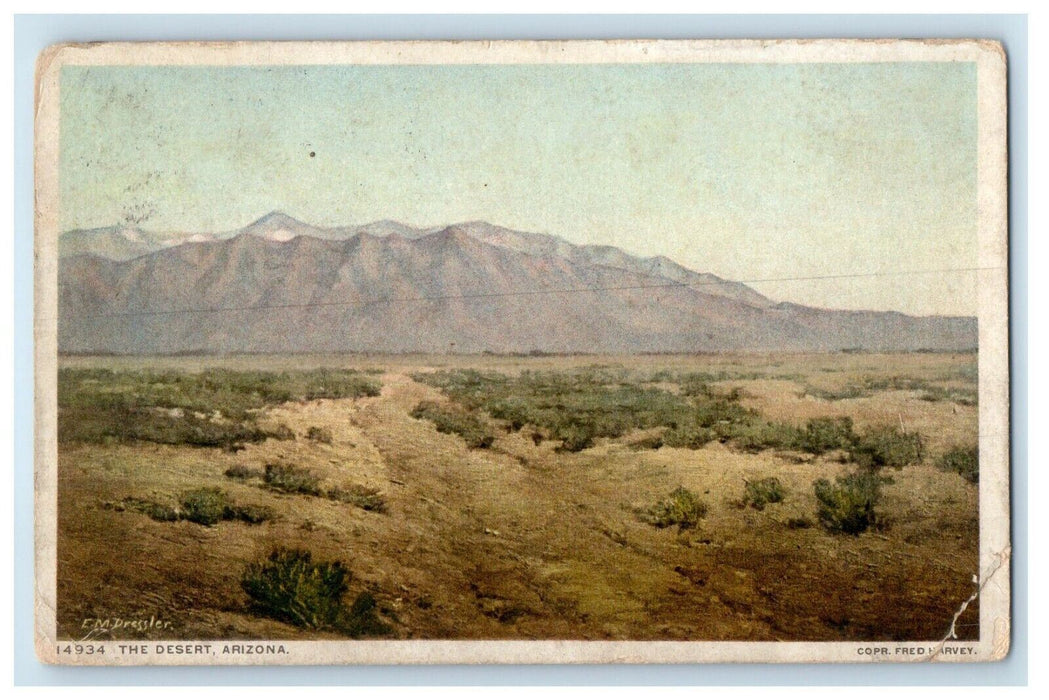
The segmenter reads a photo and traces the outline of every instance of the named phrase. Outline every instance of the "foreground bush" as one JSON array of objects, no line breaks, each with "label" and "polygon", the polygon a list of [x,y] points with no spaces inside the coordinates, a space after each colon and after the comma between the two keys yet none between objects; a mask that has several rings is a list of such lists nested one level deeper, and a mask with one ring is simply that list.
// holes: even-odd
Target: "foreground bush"
[{"label": "foreground bush", "polygon": [[494,443],[495,436],[487,424],[472,414],[457,408],[442,405],[431,401],[424,401],[415,407],[410,414],[415,419],[427,420],[433,423],[438,432],[459,435],[470,448],[488,448]]},{"label": "foreground bush", "polygon": [[937,466],[942,470],[957,473],[971,483],[975,484],[979,482],[979,461],[978,446],[968,447],[954,447],[947,451],[937,462]]},{"label": "foreground bush", "polygon": [[874,473],[861,471],[844,476],[838,476],[834,485],[825,479],[819,479],[813,483],[815,495],[818,501],[817,516],[821,524],[830,531],[856,535],[877,524],[878,518],[875,508],[880,499],[883,479]]},{"label": "foreground bush", "polygon": [[261,614],[296,626],[309,629],[338,631],[354,637],[388,632],[389,628],[377,617],[375,600],[368,592],[360,593],[350,608],[346,608],[343,601],[351,576],[350,572],[340,561],[324,562],[314,561],[311,553],[307,550],[276,548],[265,560],[248,565],[242,575],[241,586],[250,599],[252,609]]},{"label": "foreground bush", "polygon": [[680,531],[694,528],[707,513],[707,506],[694,492],[679,486],[664,499],[638,514],[642,520],[658,528],[664,528],[677,525]]},{"label": "foreground bush", "polygon": [[768,477],[756,481],[746,482],[743,503],[761,512],[768,504],[780,503],[785,499],[787,490],[776,477]]}]

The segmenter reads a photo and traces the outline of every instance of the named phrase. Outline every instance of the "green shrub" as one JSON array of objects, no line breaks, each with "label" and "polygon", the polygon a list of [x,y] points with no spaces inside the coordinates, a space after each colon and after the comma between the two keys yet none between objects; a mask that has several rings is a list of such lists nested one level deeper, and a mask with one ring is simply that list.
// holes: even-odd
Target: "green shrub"
[{"label": "green shrub", "polygon": [[176,509],[168,505],[158,503],[148,500],[130,497],[122,500],[119,504],[118,510],[128,510],[144,514],[156,521],[165,522],[173,522],[180,519],[180,514]]},{"label": "green shrub", "polygon": [[796,449],[802,440],[802,432],[794,426],[785,423],[761,421],[755,421],[737,426],[731,433],[731,438],[735,446],[747,452],[758,452],[768,449]]},{"label": "green shrub", "polygon": [[507,421],[514,430],[528,425],[545,430],[551,438],[562,440],[562,450],[575,451],[584,449],[598,437],[618,437],[632,429],[648,429],[661,426],[672,427],[688,420],[694,410],[688,398],[657,388],[628,383],[627,372],[613,368],[589,367],[578,370],[560,371],[525,371],[514,377],[496,373],[460,370],[413,374],[414,379],[439,389],[452,400],[468,410],[483,410],[494,418]]},{"label": "green shrub", "polygon": [[223,491],[217,488],[199,488],[183,493],[180,499],[180,516],[184,519],[206,526],[211,526],[223,520],[230,505],[228,497]]},{"label": "green shrub", "polygon": [[919,398],[924,401],[930,402],[951,401],[960,405],[969,406],[973,406],[978,405],[978,391],[974,388],[947,388],[939,386],[930,386]]},{"label": "green shrub", "polygon": [[694,528],[707,513],[707,506],[694,492],[679,486],[665,498],[647,509],[639,513],[641,520],[662,529],[670,526],[677,525],[680,531]]},{"label": "green shrub", "polygon": [[306,438],[312,441],[327,444],[332,444],[333,440],[333,436],[330,430],[326,428],[314,426],[311,426],[307,431]]},{"label": "green shrub", "polygon": [[253,607],[260,613],[297,626],[314,629],[331,629],[337,626],[343,613],[342,599],[348,587],[351,572],[340,562],[314,562],[311,553],[305,550],[277,548],[265,561],[250,564],[243,574],[241,585],[252,601]]},{"label": "green shrub", "polygon": [[693,423],[688,423],[671,428],[664,433],[662,439],[663,444],[669,447],[674,447],[692,449],[699,449],[718,437],[712,429]]},{"label": "green shrub", "polygon": [[979,482],[979,454],[978,445],[969,447],[953,447],[939,458],[936,465],[942,470],[957,473],[971,483],[975,484]]},{"label": "green shrub", "polygon": [[463,438],[469,448],[488,448],[494,443],[495,436],[487,424],[472,414],[462,410],[446,406],[430,401],[424,401],[415,407],[410,414],[413,418],[427,420],[433,423],[438,432],[449,434],[456,434]]},{"label": "green shrub", "polygon": [[127,498],[120,502],[118,510],[129,510],[142,513],[157,521],[168,522],[186,520],[209,527],[226,520],[239,520],[253,525],[274,519],[276,515],[273,510],[265,506],[232,504],[224,492],[216,488],[199,488],[181,494],[178,508],[144,499],[134,498]]},{"label": "green shrub", "polygon": [[856,439],[851,418],[847,417],[831,418],[825,417],[811,419],[807,421],[805,429],[798,436],[797,449],[816,455],[820,455],[832,450],[851,448]]},{"label": "green shrub", "polygon": [[825,389],[811,386],[807,386],[802,393],[803,396],[807,395],[817,398],[821,398],[828,401],[837,401],[845,399],[850,399],[866,397],[871,395],[871,391],[860,385],[850,384],[838,389]]},{"label": "green shrub", "polygon": [[354,485],[347,488],[332,488],[326,494],[327,498],[354,505],[364,510],[385,513],[387,509],[384,497],[380,491],[358,485]]},{"label": "green shrub", "polygon": [[296,434],[290,427],[283,423],[280,424],[268,432],[269,436],[277,440],[284,441],[292,441],[296,439]]},{"label": "green shrub", "polygon": [[390,627],[381,620],[377,614],[378,607],[377,602],[373,595],[367,591],[362,591],[355,599],[349,611],[342,621],[339,630],[353,638],[368,636],[377,636],[387,634],[391,631]]},{"label": "green shrub", "polygon": [[250,599],[252,609],[258,613],[302,628],[342,632],[352,637],[385,633],[390,630],[377,616],[375,598],[366,592],[361,593],[348,610],[343,602],[351,576],[350,571],[340,562],[314,562],[311,552],[300,549],[276,548],[265,560],[249,564],[242,575],[241,586]]},{"label": "green shrub", "polygon": [[898,376],[881,377],[873,376],[868,376],[856,383],[850,383],[839,389],[822,389],[809,386],[805,390],[805,394],[832,401],[847,399],[868,397],[879,391],[916,391],[933,388],[927,381],[921,379]]},{"label": "green shrub", "polygon": [[561,440],[562,444],[557,449],[558,451],[571,452],[578,452],[593,446],[594,442],[594,431],[591,427],[574,423],[570,423],[557,428],[554,433],[554,437]]},{"label": "green shrub", "polygon": [[244,481],[250,479],[263,477],[263,472],[259,470],[248,467],[244,465],[234,465],[226,470],[224,474],[227,478]]},{"label": "green shrub", "polygon": [[253,505],[234,505],[226,507],[223,517],[224,520],[238,520],[250,524],[257,524],[275,519],[276,515],[273,509],[265,506]]},{"label": "green shrub", "polygon": [[320,495],[319,478],[310,471],[282,462],[266,463],[263,477],[265,485],[274,490],[289,493],[312,495]]},{"label": "green shrub", "polygon": [[630,443],[630,447],[636,450],[659,450],[664,444],[664,437],[661,435],[652,435],[636,440]]},{"label": "green shrub", "polygon": [[695,401],[694,411],[691,418],[695,423],[702,427],[710,428],[720,424],[732,425],[745,423],[755,415],[738,403],[738,397],[734,399],[717,397],[698,400]]},{"label": "green shrub", "polygon": [[830,531],[856,535],[877,524],[878,518],[875,508],[881,497],[882,478],[873,473],[861,471],[844,476],[838,476],[834,485],[825,479],[819,479],[813,483],[815,495],[818,501],[817,516],[821,524]]},{"label": "green shrub", "polygon": [[922,437],[916,432],[908,432],[892,426],[874,427],[859,436],[850,450],[850,460],[857,463],[860,467],[871,470],[875,470],[885,467],[900,468],[910,465],[919,464],[922,460]]},{"label": "green shrub", "polygon": [[787,490],[776,477],[768,477],[755,481],[745,482],[745,491],[743,503],[761,512],[768,504],[781,503],[785,498]]},{"label": "green shrub", "polygon": [[690,374],[679,379],[679,385],[681,394],[685,396],[694,397],[708,397],[713,395],[713,390],[710,384],[710,377],[706,375]]},{"label": "green shrub", "polygon": [[58,376],[59,436],[60,442],[115,443],[145,441],[166,444],[239,449],[246,443],[262,441],[270,437],[283,440],[294,439],[294,433],[283,424],[270,431],[263,430],[256,424],[265,408],[290,401],[323,398],[354,398],[379,395],[381,387],[377,379],[355,371],[322,369],[290,372],[269,372],[208,369],[200,372],[164,371],[121,371],[63,368]]}]

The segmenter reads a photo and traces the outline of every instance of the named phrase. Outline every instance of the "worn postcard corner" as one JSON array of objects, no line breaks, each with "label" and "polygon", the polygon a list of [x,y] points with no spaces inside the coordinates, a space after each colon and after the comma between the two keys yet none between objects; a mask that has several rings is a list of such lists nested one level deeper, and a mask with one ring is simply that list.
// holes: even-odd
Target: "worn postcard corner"
[{"label": "worn postcard corner", "polygon": [[52,46],[37,61],[35,162],[36,652],[47,663],[86,665],[825,662],[991,662],[1007,656],[1010,636],[1006,58],[999,42],[973,41],[623,41],[107,43]]}]

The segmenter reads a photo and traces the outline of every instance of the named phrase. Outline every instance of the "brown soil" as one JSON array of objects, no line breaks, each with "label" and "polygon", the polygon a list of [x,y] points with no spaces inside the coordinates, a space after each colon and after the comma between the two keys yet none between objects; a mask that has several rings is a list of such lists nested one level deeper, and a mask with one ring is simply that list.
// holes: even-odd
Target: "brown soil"
[{"label": "brown soil", "polygon": [[[123,632],[105,638],[329,638],[330,634],[296,628],[252,614],[238,581],[245,566],[280,545],[305,547],[317,558],[341,559],[352,571],[351,593],[372,590],[395,637],[433,639],[930,640],[943,638],[959,605],[972,594],[978,547],[977,488],[931,464],[948,445],[976,441],[977,407],[918,399],[920,392],[888,391],[866,398],[831,401],[799,396],[805,385],[842,386],[855,376],[877,373],[935,378],[974,361],[974,356],[787,355],[775,357],[534,358],[293,358],[298,367],[329,363],[385,368],[381,397],[283,405],[268,412],[267,422],[288,424],[299,436],[294,442],[269,440],[237,452],[144,444],[128,446],[61,445],[59,460],[58,616],[60,638],[83,638],[85,619],[156,617],[172,623],[167,631]],[[527,433],[502,432],[491,449],[469,450],[458,436],[437,433],[431,424],[408,416],[415,404],[441,396],[408,374],[440,365],[479,365],[502,370],[606,362],[657,369],[757,369],[792,377],[724,382],[745,389],[748,404],[771,418],[799,420],[818,415],[849,415],[860,425],[900,421],[928,437],[927,463],[892,472],[880,509],[888,527],[854,537],[830,534],[818,526],[792,530],[790,519],[815,517],[814,478],[831,478],[849,469],[831,458],[805,459],[771,453],[745,454],[715,443],[699,450],[631,448],[631,435],[576,454],[558,453],[554,441],[535,445]],[[280,517],[264,524],[163,522],[111,505],[129,497],[171,501],[182,491],[202,486],[220,486],[238,503],[270,506]],[[223,476],[234,464],[257,468],[280,458],[320,474],[326,485],[361,485],[382,490],[388,511],[380,514],[320,497],[280,494]],[[680,485],[702,494],[710,510],[696,530],[657,529],[639,520],[636,510],[654,503]],[[776,475],[789,490],[786,501],[759,511],[737,506],[746,480]],[[957,622],[961,638],[974,638],[979,608],[973,603]],[[331,445],[305,439],[311,425],[332,431]],[[159,364],[167,360],[97,360],[94,364]],[[263,367],[274,358],[225,361]]]}]

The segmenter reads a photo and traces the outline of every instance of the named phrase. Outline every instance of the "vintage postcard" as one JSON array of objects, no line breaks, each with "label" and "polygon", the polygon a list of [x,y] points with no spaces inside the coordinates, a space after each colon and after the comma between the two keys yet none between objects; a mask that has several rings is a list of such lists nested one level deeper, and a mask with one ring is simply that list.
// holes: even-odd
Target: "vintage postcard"
[{"label": "vintage postcard", "polygon": [[52,47],[39,58],[36,112],[36,635],[38,657],[60,665],[996,661],[1008,654],[1010,629],[1006,56],[994,41],[812,41],[593,41],[83,44]]}]

